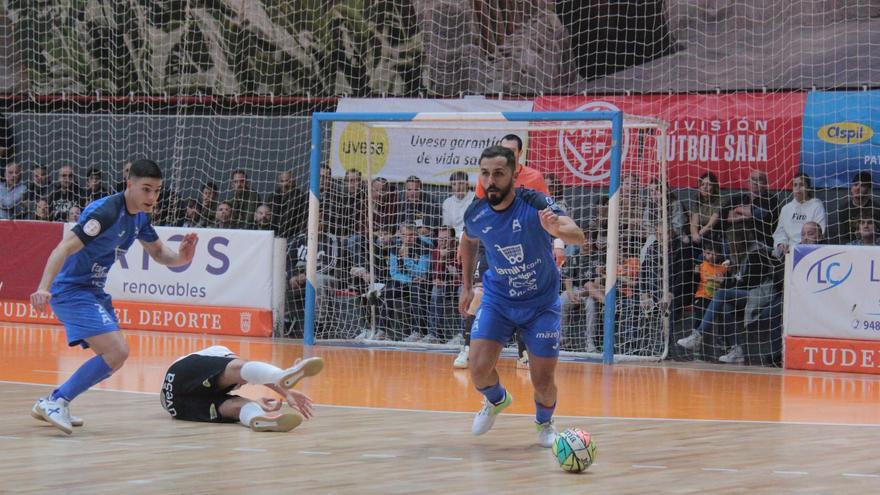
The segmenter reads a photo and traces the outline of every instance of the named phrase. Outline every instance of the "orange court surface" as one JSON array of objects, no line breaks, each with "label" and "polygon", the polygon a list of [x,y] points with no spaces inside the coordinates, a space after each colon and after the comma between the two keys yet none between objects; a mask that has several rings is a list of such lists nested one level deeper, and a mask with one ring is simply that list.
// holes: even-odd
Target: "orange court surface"
[{"label": "orange court surface", "polygon": [[[499,361],[499,374],[515,400],[486,435],[475,438],[470,431],[472,415],[481,406],[481,396],[473,389],[467,370],[452,370],[453,354],[372,348],[329,346],[305,347],[295,341],[126,331],[132,354],[122,370],[73,402],[70,411],[86,421],[71,437],[30,417],[32,403],[70,375],[92,352],[68,347],[61,327],[0,324],[0,493],[335,493],[880,493],[880,462],[874,452],[880,441],[880,377],[680,363],[605,365],[581,362],[561,362],[556,375],[559,389],[556,429],[576,426],[591,432],[598,446],[598,461],[584,474],[563,473],[550,453],[536,443],[529,371],[515,369],[513,358]],[[174,421],[159,405],[158,393],[166,368],[178,357],[211,345],[224,345],[248,359],[289,366],[299,357],[315,355],[325,358],[325,371],[297,387],[317,402],[316,416],[289,433],[256,433],[236,425]],[[246,387],[239,393],[256,398],[262,391]]]}]

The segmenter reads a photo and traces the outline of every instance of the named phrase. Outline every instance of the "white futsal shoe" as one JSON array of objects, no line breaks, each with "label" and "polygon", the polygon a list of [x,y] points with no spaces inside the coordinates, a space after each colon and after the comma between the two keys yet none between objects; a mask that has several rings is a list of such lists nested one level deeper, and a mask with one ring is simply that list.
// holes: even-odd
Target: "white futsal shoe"
[{"label": "white futsal shoe", "polygon": [[288,389],[293,388],[301,379],[313,376],[317,374],[323,369],[324,365],[323,359],[319,357],[312,357],[310,358],[297,360],[294,366],[283,371],[275,383],[279,386]]},{"label": "white futsal shoe", "polygon": [[47,396],[43,401],[40,410],[42,417],[48,422],[68,435],[72,434],[72,430],[71,419],[69,413],[69,402],[61,398],[54,400]]},{"label": "white futsal shoe", "polygon": [[510,393],[505,390],[505,398],[497,405],[493,404],[485,398],[483,407],[476,415],[473,420],[472,431],[473,435],[481,435],[489,431],[492,427],[498,414],[512,403],[512,397]]},{"label": "white futsal shoe", "polygon": [[286,432],[295,428],[301,424],[303,420],[303,416],[296,412],[290,412],[280,413],[274,412],[261,414],[252,418],[248,426],[255,432]]},{"label": "white futsal shoe", "polygon": [[699,345],[702,341],[702,333],[695,330],[688,336],[677,340],[677,344],[685,349],[692,350]]},{"label": "white futsal shoe", "polygon": [[[31,412],[31,416],[35,419],[42,421],[46,421],[41,412],[42,405],[46,398],[47,397],[42,397],[37,400],[32,408]],[[74,416],[70,416],[70,422],[72,427],[79,427],[83,426],[84,420],[80,417]]]},{"label": "white futsal shoe", "polygon": [[553,444],[557,436],[557,432],[554,426],[553,419],[545,423],[536,423],[536,428],[538,436],[538,441],[541,446],[545,448],[550,448]]},{"label": "white futsal shoe", "polygon": [[464,369],[468,368],[469,364],[469,346],[463,345],[460,350],[459,355],[454,359],[453,367],[457,369]]}]

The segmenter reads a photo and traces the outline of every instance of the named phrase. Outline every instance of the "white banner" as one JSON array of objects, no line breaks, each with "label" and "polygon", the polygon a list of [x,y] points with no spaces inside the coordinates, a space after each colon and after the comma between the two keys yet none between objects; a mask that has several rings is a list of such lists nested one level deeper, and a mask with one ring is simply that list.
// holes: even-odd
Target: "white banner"
[{"label": "white banner", "polygon": [[784,327],[786,335],[845,339],[880,340],[880,248],[868,246],[840,246],[798,245],[788,257],[786,266]]},{"label": "white banner", "polygon": [[[370,154],[373,176],[380,176],[393,181],[402,181],[414,174],[426,183],[448,184],[451,173],[459,170],[468,173],[473,184],[477,178],[479,156],[486,147],[499,143],[501,138],[508,133],[516,133],[527,143],[527,132],[514,129],[525,126],[527,122],[515,122],[505,125],[511,129],[479,131],[468,130],[453,122],[434,124],[445,128],[425,128],[426,123],[414,123],[419,128],[369,128],[370,144],[367,143],[367,127],[362,123],[338,122],[333,124],[332,147],[332,174],[338,176],[353,168],[367,175],[367,150]],[[453,100],[397,99],[340,99],[336,112],[487,112],[532,111],[533,101],[487,100],[481,97]],[[500,126],[492,122],[483,125]]]},{"label": "white banner", "polygon": [[166,267],[153,261],[145,251],[139,241],[135,241],[127,252],[118,254],[116,262],[109,273],[105,290],[116,300],[190,304],[209,306],[226,306],[271,309],[273,288],[272,278],[273,266],[273,232],[261,231],[154,227],[163,243],[175,250],[185,234],[191,232],[197,232],[199,239],[194,258],[189,265],[173,268]]}]

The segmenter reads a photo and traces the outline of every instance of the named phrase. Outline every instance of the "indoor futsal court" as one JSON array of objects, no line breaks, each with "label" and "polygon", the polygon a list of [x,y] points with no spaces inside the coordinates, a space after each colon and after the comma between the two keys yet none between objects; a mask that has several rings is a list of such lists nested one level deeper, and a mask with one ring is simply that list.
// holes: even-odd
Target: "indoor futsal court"
[{"label": "indoor futsal court", "polygon": [[[67,347],[61,327],[7,326],[0,327],[0,389],[4,398],[0,415],[0,493],[213,493],[243,491],[251,493],[536,493],[877,493],[880,489],[880,470],[872,453],[880,439],[880,382],[876,377],[766,369],[702,368],[699,364],[613,365],[576,362],[559,363],[558,428],[579,427],[591,432],[598,446],[598,461],[581,475],[563,472],[547,450],[536,445],[528,371],[514,369],[514,359],[502,359],[499,370],[515,401],[486,436],[472,437],[469,425],[481,399],[471,386],[467,370],[452,371],[450,354],[328,346],[305,347],[291,342],[127,331],[132,354],[124,369],[76,401],[71,411],[86,422],[70,437],[28,415],[33,401],[71,373],[83,359],[84,351]],[[327,365],[322,373],[298,386],[318,403],[315,417],[288,433],[258,434],[239,426],[174,421],[159,405],[158,392],[165,369],[177,357],[210,345],[224,345],[245,357],[283,365],[303,356],[322,355]],[[240,393],[254,397],[255,388]]]}]

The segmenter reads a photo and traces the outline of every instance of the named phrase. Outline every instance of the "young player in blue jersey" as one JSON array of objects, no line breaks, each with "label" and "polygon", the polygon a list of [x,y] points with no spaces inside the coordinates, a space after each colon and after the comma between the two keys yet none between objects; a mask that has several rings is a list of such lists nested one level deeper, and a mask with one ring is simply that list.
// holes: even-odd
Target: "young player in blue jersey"
[{"label": "young player in blue jersey", "polygon": [[[550,197],[534,190],[514,187],[515,158],[511,150],[498,146],[485,149],[480,158],[480,180],[487,194],[485,198],[476,201],[466,210],[464,232],[460,246],[463,273],[472,273],[480,243],[484,244],[489,267],[483,276],[483,296],[471,334],[470,363],[471,375],[477,390],[485,396],[484,406],[474,418],[472,432],[476,435],[484,434],[493,426],[496,416],[512,402],[512,397],[501,385],[495,366],[503,348],[516,329],[520,329],[530,357],[530,374],[533,385],[539,443],[544,447],[550,447],[556,436],[552,418],[556,403],[557,390],[554,379],[559,350],[561,324],[560,301],[560,278],[551,243],[552,236],[571,244],[583,244],[584,233]],[[464,276],[459,305],[460,311],[465,314],[474,296],[472,279]]]},{"label": "young player in blue jersey", "polygon": [[161,170],[155,162],[143,159],[132,162],[125,191],[96,200],[86,207],[76,225],[67,232],[48,258],[39,286],[31,296],[31,302],[37,311],[45,311],[48,304],[64,325],[69,345],[92,349],[96,355],[81,366],[72,376],[49,395],[38,400],[31,411],[33,415],[46,421],[68,434],[72,434],[72,424],[81,425],[81,420],[70,417],[68,403],[82,393],[107,378],[124,364],[129,352],[127,342],[121,332],[109,296],[103,291],[108,271],[120,253],[124,253],[137,238],[152,259],[161,264],[172,267],[188,264],[192,260],[198,239],[195,233],[186,234],[176,253],[162,243],[151,225],[149,215],[158,203],[162,180]]}]

